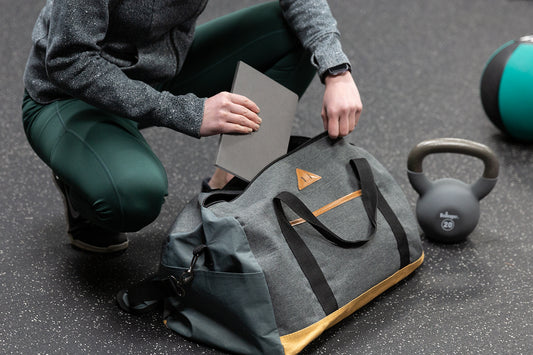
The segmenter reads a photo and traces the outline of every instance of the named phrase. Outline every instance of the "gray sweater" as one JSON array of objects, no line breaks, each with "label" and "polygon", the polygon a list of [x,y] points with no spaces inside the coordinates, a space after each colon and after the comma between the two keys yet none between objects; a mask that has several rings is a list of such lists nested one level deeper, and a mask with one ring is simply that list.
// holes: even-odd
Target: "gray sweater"
[{"label": "gray sweater", "polygon": [[[37,20],[32,35],[33,44],[24,75],[24,85],[30,96],[36,101],[42,104],[73,97],[127,118],[149,125],[164,126],[198,138],[205,100],[192,94],[176,96],[168,92],[159,92],[154,87],[172,78],[180,71],[193,38],[196,20],[205,7],[208,0],[48,0]],[[280,0],[284,15],[302,43],[312,54],[312,61],[320,75],[328,68],[348,61],[341,48],[336,22],[332,16],[326,0]]]}]

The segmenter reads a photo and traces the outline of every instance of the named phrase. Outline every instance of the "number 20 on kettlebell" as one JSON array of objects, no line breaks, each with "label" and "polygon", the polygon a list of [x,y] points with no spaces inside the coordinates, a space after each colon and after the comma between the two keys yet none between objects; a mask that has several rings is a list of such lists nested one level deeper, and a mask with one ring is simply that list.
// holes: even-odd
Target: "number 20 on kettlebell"
[{"label": "number 20 on kettlebell", "polygon": [[[467,140],[454,138],[441,138],[421,142],[413,148],[409,154],[407,164],[409,181],[419,196],[416,206],[416,215],[420,226],[428,239],[443,243],[457,243],[465,240],[470,233],[474,230],[478,222],[480,213],[479,202],[484,197],[492,190],[496,183],[499,170],[498,160],[494,153],[485,145]],[[448,178],[431,181],[426,177],[422,169],[422,161],[426,156],[435,153],[455,153],[472,156],[481,159],[484,164],[483,175],[474,183],[470,185],[456,179]]]}]

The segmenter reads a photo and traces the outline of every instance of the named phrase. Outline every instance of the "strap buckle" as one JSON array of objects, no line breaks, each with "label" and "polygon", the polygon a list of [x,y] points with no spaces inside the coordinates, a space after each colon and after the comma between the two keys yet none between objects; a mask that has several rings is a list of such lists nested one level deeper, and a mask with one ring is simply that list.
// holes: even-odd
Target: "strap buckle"
[{"label": "strap buckle", "polygon": [[170,275],[166,280],[172,295],[175,295],[179,297],[184,297],[186,293],[183,283],[183,281],[178,281],[178,279],[172,275]]},{"label": "strap buckle", "polygon": [[116,299],[120,307],[127,312],[139,314],[149,311],[155,307],[160,301],[169,297],[176,297],[183,298],[186,294],[186,290],[192,281],[194,276],[193,270],[200,256],[207,247],[206,245],[200,245],[193,250],[193,256],[189,268],[179,276],[169,275],[165,277],[156,276],[148,279],[128,289],[122,290],[118,292]]},{"label": "strap buckle", "polygon": [[194,274],[193,270],[200,256],[204,251],[207,247],[206,245],[202,244],[198,246],[193,250],[193,256],[189,268],[180,275],[179,280],[172,275],[169,277],[176,293],[180,297],[184,297],[186,293],[185,289],[187,288],[194,278]]}]

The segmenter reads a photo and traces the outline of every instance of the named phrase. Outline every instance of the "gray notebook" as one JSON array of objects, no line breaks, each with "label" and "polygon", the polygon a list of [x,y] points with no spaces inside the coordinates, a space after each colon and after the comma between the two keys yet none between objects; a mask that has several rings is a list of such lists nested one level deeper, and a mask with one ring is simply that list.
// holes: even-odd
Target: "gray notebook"
[{"label": "gray notebook", "polygon": [[232,92],[248,97],[258,105],[262,121],[260,129],[256,132],[246,135],[233,135],[225,134],[221,135],[218,154],[215,165],[241,178],[249,181],[268,164],[287,152],[292,126],[298,103],[298,96],[293,92],[268,77],[245,63],[239,62],[233,84]]}]

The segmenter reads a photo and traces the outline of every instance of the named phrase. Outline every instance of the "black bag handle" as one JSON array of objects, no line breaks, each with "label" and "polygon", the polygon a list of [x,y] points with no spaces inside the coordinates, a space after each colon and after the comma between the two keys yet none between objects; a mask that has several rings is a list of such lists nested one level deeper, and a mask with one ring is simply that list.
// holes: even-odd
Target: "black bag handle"
[{"label": "black bag handle", "polygon": [[305,243],[290,223],[282,208],[282,202],[286,204],[301,217],[309,223],[322,235],[330,241],[342,247],[358,247],[364,244],[375,233],[378,195],[378,191],[376,187],[371,169],[366,159],[360,158],[349,161],[351,166],[361,183],[362,199],[366,212],[372,226],[372,230],[367,240],[348,241],[338,236],[321,223],[306,205],[294,195],[286,191],[280,193],[273,199],[274,209],[283,235],[296,260],[309,283],[312,290],[326,315],[330,314],[338,309],[338,303],[318,263]]},{"label": "black bag handle", "polygon": [[340,237],[323,224],[301,200],[292,193],[285,191],[281,192],[273,199],[276,216],[284,234],[290,229],[294,230],[283,210],[281,204],[282,201],[300,217],[305,220],[324,237],[333,243],[344,248],[358,247],[364,244],[374,235],[376,228],[376,219],[378,195],[371,168],[367,160],[363,158],[350,160],[350,164],[354,172],[360,181],[362,194],[361,198],[368,218],[371,224],[371,230],[368,236],[362,240],[350,241]]}]

